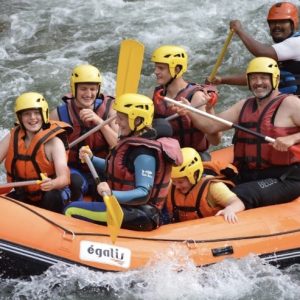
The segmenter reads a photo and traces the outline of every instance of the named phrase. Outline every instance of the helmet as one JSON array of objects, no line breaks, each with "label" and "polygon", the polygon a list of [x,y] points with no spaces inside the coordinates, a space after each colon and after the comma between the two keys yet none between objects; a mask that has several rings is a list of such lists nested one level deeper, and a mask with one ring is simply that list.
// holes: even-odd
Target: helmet
[{"label": "helmet", "polygon": [[[70,80],[71,92],[73,96],[76,96],[76,84],[79,83],[96,83],[100,85],[102,81],[102,77],[100,72],[96,67],[86,64],[88,65],[80,65],[74,68],[72,72]],[[99,86],[99,90],[98,95],[100,91],[100,87]]]},{"label": "helmet", "polygon": [[[170,73],[172,77],[173,78],[182,76],[187,70],[187,65],[188,57],[186,51],[182,48],[177,46],[169,45],[158,47],[152,54],[151,62],[162,63],[164,63],[168,64]],[[180,71],[176,77],[175,68],[179,65],[182,67]]]},{"label": "helmet", "polygon": [[39,109],[41,113],[42,117],[44,123],[47,124],[49,123],[49,111],[48,104],[45,98],[41,94],[34,92],[28,92],[20,95],[16,100],[15,105],[15,109],[14,109],[20,123],[21,125],[21,119],[20,121],[19,113],[25,110],[32,109]]},{"label": "helmet", "polygon": [[298,28],[299,20],[298,15],[298,11],[297,7],[293,4],[288,2],[280,2],[275,4],[270,8],[267,19],[268,21],[277,20],[291,20],[295,28],[293,29]]},{"label": "helmet", "polygon": [[[129,121],[129,126],[132,131],[138,131],[142,129],[147,126],[151,126],[153,118],[154,112],[154,106],[153,101],[149,98],[143,95],[131,93],[127,93],[122,95],[116,99],[113,105],[113,109],[117,111],[128,115]],[[135,119],[139,117],[143,118],[143,122],[136,127],[135,123]]]},{"label": "helmet", "polygon": [[[173,166],[172,168],[171,177],[172,179],[177,178],[181,178],[186,176],[191,184],[195,184],[199,181],[202,176],[203,172],[203,166],[201,158],[198,152],[193,148],[189,147],[186,147],[181,149],[181,150],[183,157],[183,163],[179,166]],[[199,172],[197,179],[195,181],[195,176],[194,176],[197,171]]]},{"label": "helmet", "polygon": [[273,89],[277,88],[279,84],[279,79],[280,73],[277,62],[274,59],[266,57],[257,57],[253,59],[252,59],[249,64],[246,71],[247,75],[248,84],[249,86],[249,82],[248,75],[251,73],[264,73],[271,74],[272,78],[272,83]]}]

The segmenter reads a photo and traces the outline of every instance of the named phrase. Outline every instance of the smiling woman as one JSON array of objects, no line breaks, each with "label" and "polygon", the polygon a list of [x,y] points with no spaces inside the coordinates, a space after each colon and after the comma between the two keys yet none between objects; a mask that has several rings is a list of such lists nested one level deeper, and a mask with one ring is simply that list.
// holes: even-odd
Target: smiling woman
[{"label": "smiling woman", "polygon": [[[67,156],[65,151],[68,146],[66,134],[67,130],[72,131],[71,127],[64,123],[50,121],[48,105],[45,99],[41,94],[31,92],[22,94],[16,99],[15,108],[15,112],[19,121],[19,125],[12,129],[10,133],[1,142],[0,159],[1,163],[5,158],[5,166],[7,173],[7,178],[8,182],[16,182],[29,180],[36,180],[36,184],[32,184],[21,188],[17,188],[9,194],[9,196],[27,203],[57,212],[61,212],[65,203],[69,200],[70,192],[68,187],[69,181],[69,171],[67,165]],[[42,176],[41,185],[37,184]]]}]

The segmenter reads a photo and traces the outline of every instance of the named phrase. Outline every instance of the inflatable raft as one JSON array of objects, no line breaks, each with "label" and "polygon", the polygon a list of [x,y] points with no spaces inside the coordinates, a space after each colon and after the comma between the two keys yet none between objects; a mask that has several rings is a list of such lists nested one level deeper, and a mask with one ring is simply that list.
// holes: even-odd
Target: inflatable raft
[{"label": "inflatable raft", "polygon": [[[106,226],[101,226],[48,211],[14,200],[5,196],[0,196],[0,273],[2,277],[15,277],[33,275],[42,273],[50,266],[59,262],[83,266],[101,271],[125,271],[143,267],[158,253],[163,253],[174,247],[185,252],[196,266],[203,266],[215,263],[228,258],[239,258],[252,254],[256,254],[273,264],[284,266],[300,262],[300,198],[289,203],[259,208],[238,213],[239,222],[235,224],[226,223],[222,216],[205,218],[173,224],[164,225],[152,232],[144,232],[121,230],[115,244],[112,244],[110,236]],[[222,150],[212,154],[213,159],[227,157],[231,155],[227,150]]]}]

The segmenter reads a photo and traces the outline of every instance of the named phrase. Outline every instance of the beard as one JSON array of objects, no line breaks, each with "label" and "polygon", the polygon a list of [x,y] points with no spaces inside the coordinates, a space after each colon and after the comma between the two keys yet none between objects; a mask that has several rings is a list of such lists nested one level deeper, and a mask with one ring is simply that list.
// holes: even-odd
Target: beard
[{"label": "beard", "polygon": [[272,35],[272,38],[274,42],[275,43],[279,43],[285,40],[287,38],[277,37],[273,37]]}]

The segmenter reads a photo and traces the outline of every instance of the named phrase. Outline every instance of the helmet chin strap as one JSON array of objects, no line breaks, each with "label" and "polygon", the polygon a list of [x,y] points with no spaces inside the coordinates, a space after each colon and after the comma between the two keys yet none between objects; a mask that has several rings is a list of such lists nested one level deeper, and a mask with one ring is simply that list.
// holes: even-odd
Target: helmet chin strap
[{"label": "helmet chin strap", "polygon": [[174,77],[170,77],[172,78],[164,85],[163,96],[166,96],[167,92],[167,89],[170,84],[176,79],[178,74],[174,74],[176,75]]},{"label": "helmet chin strap", "polygon": [[173,76],[164,86],[163,91],[163,96],[166,96],[168,87],[176,78],[177,76],[176,74],[174,78]]}]

